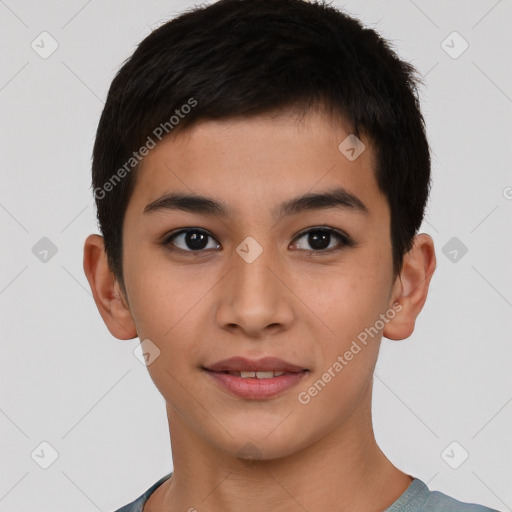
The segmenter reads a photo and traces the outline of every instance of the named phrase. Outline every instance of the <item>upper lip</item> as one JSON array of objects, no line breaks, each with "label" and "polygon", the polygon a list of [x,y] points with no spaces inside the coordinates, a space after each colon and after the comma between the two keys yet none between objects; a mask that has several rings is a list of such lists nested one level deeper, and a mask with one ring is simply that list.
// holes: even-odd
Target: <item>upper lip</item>
[{"label": "upper lip", "polygon": [[216,362],[216,363],[203,368],[207,370],[218,372],[225,371],[272,371],[295,372],[300,372],[308,369],[295,365],[276,357],[266,357],[256,360],[246,358],[238,356]]}]

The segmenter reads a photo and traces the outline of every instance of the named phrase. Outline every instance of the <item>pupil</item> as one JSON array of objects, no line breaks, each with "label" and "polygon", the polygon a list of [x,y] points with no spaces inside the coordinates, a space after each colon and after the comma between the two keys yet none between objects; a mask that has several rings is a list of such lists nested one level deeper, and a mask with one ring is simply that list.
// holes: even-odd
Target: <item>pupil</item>
[{"label": "pupil", "polygon": [[324,230],[318,230],[310,233],[308,237],[308,241],[312,248],[321,250],[326,248],[329,246],[330,238],[330,233]]},{"label": "pupil", "polygon": [[186,242],[190,249],[200,249],[204,248],[207,244],[207,236],[203,233],[196,231],[191,231],[186,234]]}]

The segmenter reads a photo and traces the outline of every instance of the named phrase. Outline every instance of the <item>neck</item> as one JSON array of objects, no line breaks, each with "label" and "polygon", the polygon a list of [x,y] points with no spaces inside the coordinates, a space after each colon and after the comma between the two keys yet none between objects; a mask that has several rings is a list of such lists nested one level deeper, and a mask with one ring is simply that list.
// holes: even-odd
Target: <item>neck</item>
[{"label": "neck", "polygon": [[144,512],[184,510],[207,510],[211,512],[223,512],[272,510],[278,512],[313,510],[329,510],[339,512],[373,512],[386,509],[404,492],[411,482],[411,478],[393,466],[379,448],[375,440],[371,419],[371,408],[368,403],[353,413],[347,420],[316,441],[290,455],[270,460],[243,461],[209,444],[195,431],[191,431],[171,406],[167,407],[172,443],[172,450],[174,465],[173,476],[155,491],[144,507]]}]

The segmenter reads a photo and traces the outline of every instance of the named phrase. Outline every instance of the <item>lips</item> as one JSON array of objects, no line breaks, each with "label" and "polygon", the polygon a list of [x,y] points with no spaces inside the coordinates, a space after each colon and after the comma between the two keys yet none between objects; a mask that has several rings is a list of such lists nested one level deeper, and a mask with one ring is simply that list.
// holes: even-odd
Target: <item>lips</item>
[{"label": "lips", "polygon": [[309,373],[310,370],[275,357],[266,357],[256,360],[237,356],[217,362],[202,368],[207,376],[231,394],[249,400],[261,400],[270,398],[281,394],[295,386]]},{"label": "lips", "polygon": [[297,373],[309,370],[275,357],[265,357],[258,360],[249,359],[237,356],[208,365],[203,369],[214,372],[218,372],[231,373],[235,375],[239,375],[243,372],[254,372]]},{"label": "lips", "polygon": [[309,370],[275,357],[267,357],[257,360],[253,360],[240,357],[233,357],[202,368],[207,376],[219,385],[224,390],[230,394],[248,400],[262,400],[277,396],[294,387],[308,374]]}]

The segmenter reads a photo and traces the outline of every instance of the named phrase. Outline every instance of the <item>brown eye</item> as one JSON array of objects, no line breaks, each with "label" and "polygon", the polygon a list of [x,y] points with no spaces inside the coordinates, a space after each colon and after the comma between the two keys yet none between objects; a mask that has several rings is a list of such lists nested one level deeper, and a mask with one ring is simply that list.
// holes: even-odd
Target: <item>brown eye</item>
[{"label": "brown eye", "polygon": [[302,243],[298,242],[297,245],[300,250],[313,250],[314,252],[327,251],[337,248],[342,248],[339,246],[349,246],[354,245],[349,237],[338,231],[331,228],[322,228],[313,228],[301,234],[297,239],[298,240],[305,239]]},{"label": "brown eye", "polygon": [[172,245],[183,251],[194,252],[200,251],[204,249],[220,248],[220,244],[209,244],[209,239],[214,240],[212,236],[202,229],[194,228],[189,229],[185,229],[171,235],[164,241],[164,245]]}]

